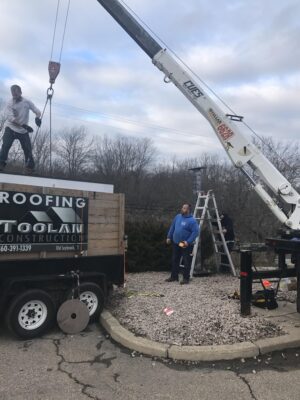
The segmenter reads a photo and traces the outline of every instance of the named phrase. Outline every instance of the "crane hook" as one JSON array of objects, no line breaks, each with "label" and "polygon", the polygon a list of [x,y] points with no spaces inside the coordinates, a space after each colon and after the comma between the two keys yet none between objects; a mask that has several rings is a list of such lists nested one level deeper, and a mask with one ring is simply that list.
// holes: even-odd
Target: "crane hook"
[{"label": "crane hook", "polygon": [[54,84],[57,77],[60,71],[60,66],[62,65],[58,62],[53,61],[49,61],[48,67],[49,77],[49,81],[51,85]]}]

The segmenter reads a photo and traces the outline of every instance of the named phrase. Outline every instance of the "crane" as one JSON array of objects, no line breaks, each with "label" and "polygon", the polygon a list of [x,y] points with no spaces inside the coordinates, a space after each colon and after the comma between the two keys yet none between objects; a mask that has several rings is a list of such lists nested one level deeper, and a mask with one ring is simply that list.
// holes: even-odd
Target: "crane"
[{"label": "crane", "polygon": [[[222,110],[175,58],[154,39],[128,10],[117,0],[97,0],[144,51],[151,59],[153,64],[166,75],[163,80],[167,83],[172,82],[208,121],[212,127],[231,161],[249,180],[254,190],[280,222],[291,232],[300,231],[300,195],[291,184],[247,137],[243,134],[238,126],[239,116],[225,114]],[[287,211],[279,206],[276,196],[285,203]],[[249,169],[253,171],[258,178],[254,178],[249,174]],[[273,193],[275,199],[268,193],[267,189]]]}]

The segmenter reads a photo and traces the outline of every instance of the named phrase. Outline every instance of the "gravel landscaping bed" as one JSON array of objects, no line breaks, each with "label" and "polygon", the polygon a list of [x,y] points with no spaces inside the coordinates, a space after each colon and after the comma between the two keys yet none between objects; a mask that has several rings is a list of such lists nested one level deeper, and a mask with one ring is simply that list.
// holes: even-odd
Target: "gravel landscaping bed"
[{"label": "gravel landscaping bed", "polygon": [[[239,280],[230,276],[217,275],[208,277],[194,278],[189,285],[180,285],[176,282],[169,283],[163,282],[170,274],[161,272],[147,272],[149,273],[128,274],[126,289],[115,289],[111,294],[107,307],[121,324],[137,335],[162,343],[182,345],[198,345],[231,344],[239,342],[256,340],[261,338],[272,337],[284,334],[281,327],[263,317],[256,315],[254,306],[250,318],[240,317],[239,301],[227,297],[233,294],[235,290],[239,291]],[[174,312],[168,316],[162,311],[167,307],[173,308]],[[294,301],[295,296],[288,294],[286,300]],[[285,294],[281,294],[281,299],[284,299]]]}]

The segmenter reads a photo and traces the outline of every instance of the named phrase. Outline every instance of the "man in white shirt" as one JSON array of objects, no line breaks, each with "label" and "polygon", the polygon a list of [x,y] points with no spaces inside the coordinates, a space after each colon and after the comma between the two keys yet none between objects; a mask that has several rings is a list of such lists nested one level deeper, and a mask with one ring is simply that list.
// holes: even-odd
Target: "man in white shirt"
[{"label": "man in white shirt", "polygon": [[41,113],[32,102],[22,97],[22,92],[21,87],[17,85],[13,85],[11,88],[12,99],[7,103],[6,112],[7,119],[5,123],[5,128],[2,147],[0,153],[0,171],[3,171],[6,165],[9,151],[15,139],[20,141],[25,157],[25,166],[28,172],[32,172],[35,166],[32,151],[31,141],[29,135],[34,130],[28,125],[29,119],[29,112],[30,110],[36,115],[35,122],[37,126],[41,126]]}]

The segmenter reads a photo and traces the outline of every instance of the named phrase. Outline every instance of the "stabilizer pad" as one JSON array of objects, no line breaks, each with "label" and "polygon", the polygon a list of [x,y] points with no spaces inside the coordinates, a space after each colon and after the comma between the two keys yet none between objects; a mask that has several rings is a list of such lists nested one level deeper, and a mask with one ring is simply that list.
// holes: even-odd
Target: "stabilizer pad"
[{"label": "stabilizer pad", "polygon": [[84,330],[87,326],[89,322],[89,311],[86,305],[78,299],[72,299],[64,302],[59,308],[57,315],[57,321],[59,326],[62,331],[68,334],[75,334],[80,332]]}]

